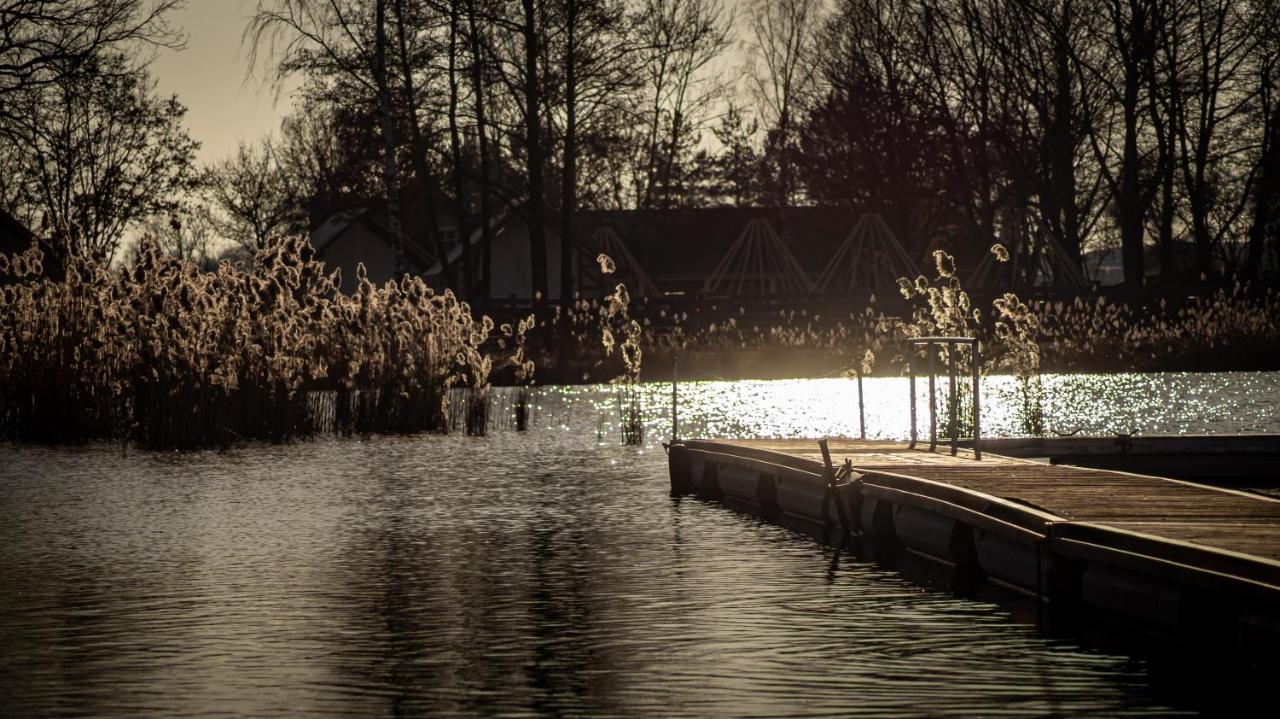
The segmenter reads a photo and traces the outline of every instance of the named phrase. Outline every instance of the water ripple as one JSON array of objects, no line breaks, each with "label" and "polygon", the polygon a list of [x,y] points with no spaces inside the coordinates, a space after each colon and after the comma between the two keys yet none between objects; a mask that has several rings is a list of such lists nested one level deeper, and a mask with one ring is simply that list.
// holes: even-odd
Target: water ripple
[{"label": "water ripple", "polygon": [[[840,556],[793,532],[702,501],[670,498],[662,449],[666,389],[653,385],[648,392],[649,442],[643,449],[618,447],[604,414],[613,404],[607,391],[578,388],[542,394],[541,428],[526,434],[337,440],[186,454],[123,454],[115,447],[57,449],[0,447],[0,712],[6,716],[335,715],[519,715],[672,716],[1156,714],[1178,711],[1154,694],[1143,664],[1041,637],[997,607],[922,589],[887,571]],[[1276,375],[1194,381],[1172,374],[1155,386],[1126,376],[1097,381],[1051,378],[1059,420],[1116,428],[1138,417],[1164,431],[1276,429]],[[847,383],[807,382],[687,385],[684,425],[691,433],[740,435],[823,434],[850,427]],[[875,434],[891,434],[903,407],[896,379],[867,382]],[[1117,396],[1144,397],[1118,408]],[[990,408],[997,428],[1002,404]],[[1176,404],[1192,410],[1173,418]]]}]

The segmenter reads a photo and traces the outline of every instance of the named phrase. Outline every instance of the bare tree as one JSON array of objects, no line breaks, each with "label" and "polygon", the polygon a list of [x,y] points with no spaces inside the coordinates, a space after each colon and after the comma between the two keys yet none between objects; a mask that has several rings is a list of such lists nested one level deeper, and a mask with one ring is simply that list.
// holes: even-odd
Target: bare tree
[{"label": "bare tree", "polygon": [[466,10],[468,47],[470,55],[469,74],[476,131],[479,173],[479,206],[481,241],[481,260],[479,296],[487,301],[490,295],[493,232],[491,224],[493,210],[492,205],[489,130],[485,83],[488,56],[486,49],[490,43],[482,35],[482,28],[478,21],[477,0],[465,0]]},{"label": "bare tree", "polygon": [[[143,225],[144,233],[155,239],[166,254],[177,259],[191,262],[204,271],[211,270],[217,265],[215,244],[217,232],[214,220],[206,207],[199,204],[181,204],[168,213],[151,217]],[[136,244],[129,253],[137,252]]]},{"label": "bare tree", "polygon": [[637,208],[670,207],[677,192],[677,175],[682,153],[691,151],[711,110],[722,97],[728,83],[721,77],[709,71],[731,43],[731,33],[734,17],[719,0],[644,0],[637,12],[637,43],[641,49],[636,65],[642,76],[641,122],[637,123],[639,155],[633,181]]},{"label": "bare tree", "polygon": [[[406,11],[406,0],[393,0],[398,55],[396,60],[401,86],[402,101],[406,109],[411,159],[418,181],[422,188],[421,201],[427,219],[425,231],[431,242],[441,263],[446,284],[461,293],[466,293],[468,285],[459,283],[446,247],[439,233],[436,190],[438,182],[428,156],[430,149],[422,127],[420,115],[420,87],[415,77],[415,66],[429,61],[433,53],[421,43],[410,44],[410,36],[416,34],[425,20],[426,7],[420,3],[414,6],[412,15]],[[389,90],[384,104],[383,87],[379,86],[379,103],[385,116],[390,117],[393,113]],[[384,128],[384,141],[394,148],[394,137],[388,137]]]},{"label": "bare tree", "polygon": [[1272,254],[1280,262],[1280,5],[1269,2],[1251,3],[1252,19],[1248,27],[1256,35],[1250,64],[1256,89],[1257,104],[1253,116],[1257,127],[1256,182],[1252,192],[1253,211],[1248,232],[1248,247],[1243,274],[1250,280],[1259,277],[1268,236],[1272,243]]},{"label": "bare tree", "polygon": [[127,229],[147,217],[168,210],[176,197],[190,188],[194,176],[193,163],[197,143],[188,137],[182,123],[186,110],[175,97],[157,98],[147,72],[119,55],[103,55],[58,73],[50,84],[31,85],[4,96],[12,116],[0,126],[0,153],[17,157],[27,206],[18,208],[18,216],[39,217],[54,256],[73,252],[110,263]]},{"label": "bare tree", "polygon": [[816,85],[818,64],[814,55],[814,43],[823,20],[820,0],[753,0],[747,13],[752,36],[752,77],[765,121],[770,124],[770,144],[774,149],[778,170],[776,203],[788,206],[794,202],[796,187],[792,157],[794,153],[796,112]]},{"label": "bare tree", "polygon": [[338,119],[330,106],[305,98],[294,112],[282,120],[280,139],[274,148],[275,159],[281,170],[290,180],[289,184],[295,193],[293,202],[304,214],[308,229],[325,218],[310,217],[309,211],[312,204],[327,208],[335,206],[343,195],[351,190],[348,164]]},{"label": "bare tree", "polygon": [[340,76],[375,97],[382,147],[383,187],[388,216],[389,240],[393,249],[397,278],[406,271],[400,208],[400,183],[395,125],[396,121],[391,92],[390,66],[388,61],[387,0],[375,0],[371,14],[368,3],[357,0],[261,0],[250,23],[249,34],[255,54],[265,51],[269,55],[278,53],[277,77],[281,79],[297,73],[321,72]]},{"label": "bare tree", "polygon": [[185,0],[0,0],[0,86],[0,117],[14,112],[3,99],[9,94],[35,86],[49,84],[106,50],[119,50],[128,42],[175,48],[184,44],[183,34],[168,24],[165,15]]},{"label": "bare tree", "polygon": [[279,163],[275,143],[268,139],[255,146],[241,144],[234,155],[215,164],[206,171],[202,182],[204,193],[212,204],[214,212],[209,213],[208,222],[219,234],[251,252],[265,249],[286,236],[306,230],[303,209],[298,202],[299,193],[294,186],[295,179]]},{"label": "bare tree", "polygon": [[977,247],[990,247],[999,233],[1006,242],[1023,236],[1023,215],[1028,201],[1029,182],[1014,182],[1017,149],[1011,139],[1013,87],[1001,48],[994,40],[1000,9],[982,0],[959,0],[940,4],[921,2],[915,9],[919,31],[913,39],[920,58],[907,66],[925,91],[919,95],[927,101],[926,115],[939,126],[947,152],[935,161],[947,177],[948,196],[967,219],[969,231]]},{"label": "bare tree", "polygon": [[893,0],[842,0],[820,34],[819,70],[821,81],[817,99],[806,110],[805,122],[799,129],[799,152],[797,168],[811,199],[824,204],[854,204],[881,214],[897,236],[914,251],[924,242],[946,188],[939,159],[945,152],[934,119],[929,116],[927,92],[914,65],[920,62],[918,14],[912,6]]},{"label": "bare tree", "polygon": [[1089,137],[1095,122],[1080,98],[1094,87],[1075,65],[1074,55],[1086,33],[1082,16],[1086,0],[1009,0],[994,3],[992,41],[997,45],[1001,64],[1006,68],[1003,78],[1013,95],[1014,135],[1025,150],[1021,160],[1030,165],[1021,175],[1034,185],[1027,194],[1034,196],[1034,210],[1039,214],[1039,229],[1053,237],[1073,261],[1079,266],[1086,241],[1101,217],[1104,205],[1099,201],[1104,181],[1095,168]]},{"label": "bare tree", "polygon": [[1148,108],[1152,62],[1157,45],[1157,5],[1165,0],[1100,0],[1099,5],[1087,18],[1088,38],[1075,52],[1076,65],[1089,81],[1095,81],[1100,89],[1097,97],[1087,94],[1081,97],[1089,109],[1098,111],[1103,120],[1093,126],[1090,138],[1097,164],[1104,177],[1114,203],[1126,284],[1136,288],[1145,282],[1145,220],[1160,184],[1151,178],[1161,173],[1144,173],[1144,166],[1156,164],[1158,169],[1173,160],[1150,141]]},{"label": "bare tree", "polygon": [[1225,236],[1243,228],[1238,225],[1249,200],[1249,169],[1242,160],[1248,148],[1250,126],[1254,119],[1248,113],[1258,87],[1246,79],[1247,61],[1258,36],[1247,28],[1253,17],[1235,0],[1195,0],[1183,10],[1174,1],[1160,7],[1159,37],[1171,70],[1161,86],[1169,97],[1171,133],[1176,143],[1176,161],[1186,202],[1186,218],[1195,246],[1196,270],[1209,276],[1215,273],[1212,261],[1214,248],[1221,245]]}]

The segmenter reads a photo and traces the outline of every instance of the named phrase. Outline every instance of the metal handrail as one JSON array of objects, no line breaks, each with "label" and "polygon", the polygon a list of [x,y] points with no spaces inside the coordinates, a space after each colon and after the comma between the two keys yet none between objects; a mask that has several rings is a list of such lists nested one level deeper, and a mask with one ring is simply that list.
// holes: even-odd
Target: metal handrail
[{"label": "metal handrail", "polygon": [[[981,460],[980,435],[980,415],[981,411],[979,381],[980,354],[978,338],[970,337],[926,336],[906,339],[907,349],[910,401],[910,447],[915,448],[918,440],[916,398],[916,384],[914,348],[920,345],[925,345],[928,362],[928,376],[930,427],[930,451],[935,451],[937,447],[936,374],[935,358],[937,345],[957,346],[969,344],[972,348],[973,432],[972,443],[975,459]],[[948,434],[951,440],[950,455],[955,456],[958,452],[959,437],[957,379],[957,352],[948,352],[949,358],[948,374],[949,380]]]}]

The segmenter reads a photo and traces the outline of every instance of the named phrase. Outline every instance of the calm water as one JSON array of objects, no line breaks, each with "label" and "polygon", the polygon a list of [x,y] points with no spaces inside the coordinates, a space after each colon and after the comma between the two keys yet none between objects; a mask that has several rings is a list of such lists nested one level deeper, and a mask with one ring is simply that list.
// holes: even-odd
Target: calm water
[{"label": "calm water", "polygon": [[[1182,709],[1152,688],[1143,662],[1043,638],[998,607],[926,590],[791,532],[699,500],[671,499],[660,438],[670,424],[667,387],[649,391],[650,441],[644,449],[618,446],[613,396],[595,387],[544,391],[533,433],[327,441],[190,454],[140,454],[107,447],[56,449],[0,447],[0,715],[168,716],[176,714],[307,715],[786,715],[835,714],[1018,715],[1067,713],[1168,715]],[[1280,429],[1280,374],[1050,377],[1052,422],[1093,431],[1252,431]],[[856,395],[847,381],[690,384],[682,388],[681,426],[688,435],[822,435],[856,428]],[[871,434],[905,434],[905,385],[894,379],[867,381]],[[987,425],[1008,433],[1017,419],[999,402],[988,407]]]}]

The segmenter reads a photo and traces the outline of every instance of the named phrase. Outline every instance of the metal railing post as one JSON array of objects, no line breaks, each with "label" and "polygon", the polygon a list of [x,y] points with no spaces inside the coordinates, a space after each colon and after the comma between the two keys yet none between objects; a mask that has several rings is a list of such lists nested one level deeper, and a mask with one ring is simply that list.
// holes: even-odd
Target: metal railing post
[{"label": "metal railing post", "polygon": [[980,357],[978,341],[974,339],[972,346],[972,368],[973,400],[973,448],[976,461],[981,459],[980,436],[980,416],[981,412],[980,391]]},{"label": "metal railing post", "polygon": [[973,337],[926,336],[906,339],[910,399],[911,439],[909,447],[914,449],[918,441],[916,381],[914,364],[915,360],[914,352],[917,347],[924,346],[928,355],[928,381],[930,424],[930,451],[936,451],[938,445],[937,424],[936,354],[938,350],[937,345],[945,345],[947,349],[948,395],[949,402],[947,432],[950,438],[951,452],[953,456],[958,454],[961,433],[959,399],[960,393],[959,378],[960,346],[971,346],[973,363],[971,369],[973,396],[973,445],[976,459],[981,459],[980,437],[981,433],[980,362],[979,341]]},{"label": "metal railing post", "polygon": [[929,376],[928,380],[930,423],[930,452],[936,451],[937,443],[936,391],[935,345],[933,341],[929,341],[926,345],[928,360]]},{"label": "metal railing post", "polygon": [[914,449],[917,442],[917,414],[916,407],[917,403],[916,390],[916,384],[914,370],[914,346],[908,342],[908,349],[907,356],[909,383],[910,407],[910,437],[909,448]]},{"label": "metal railing post", "polygon": [[860,368],[857,372],[858,401],[859,407],[859,433],[860,439],[866,440],[865,421],[865,415],[863,385],[863,376]]},{"label": "metal railing post", "polygon": [[956,457],[958,450],[959,431],[958,422],[957,372],[956,363],[959,345],[948,345],[949,397],[948,430],[951,441],[950,454]]}]

